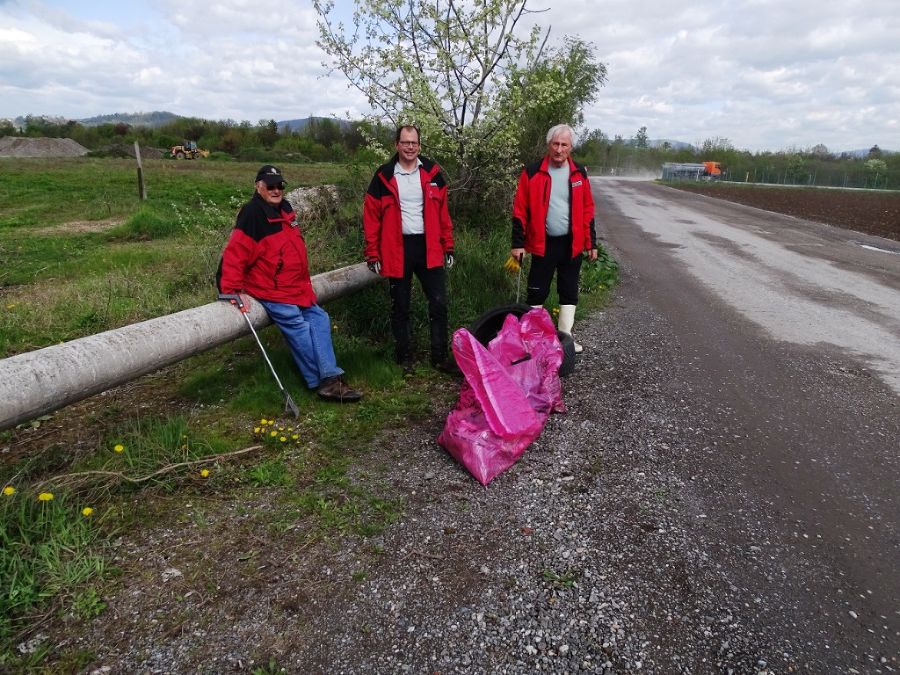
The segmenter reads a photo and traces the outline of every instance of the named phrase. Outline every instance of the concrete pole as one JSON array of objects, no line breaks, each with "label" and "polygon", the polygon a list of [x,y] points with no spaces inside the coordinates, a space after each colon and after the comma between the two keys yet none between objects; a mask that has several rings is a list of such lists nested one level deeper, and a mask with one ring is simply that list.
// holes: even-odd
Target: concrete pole
[{"label": "concrete pole", "polygon": [[[228,303],[218,301],[206,305],[0,360],[0,431],[30,420],[233,340],[251,332],[239,312]],[[320,304],[356,292],[379,279],[362,263],[317,275],[311,279]],[[249,316],[255,327],[260,328],[271,323],[260,303],[252,303]]]}]

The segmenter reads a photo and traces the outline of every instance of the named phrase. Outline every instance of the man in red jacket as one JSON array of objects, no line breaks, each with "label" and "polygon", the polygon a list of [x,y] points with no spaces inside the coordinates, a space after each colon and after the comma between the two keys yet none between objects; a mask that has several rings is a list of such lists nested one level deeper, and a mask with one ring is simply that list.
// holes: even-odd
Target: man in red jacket
[{"label": "man in red jacket", "polygon": [[391,303],[391,324],[396,346],[396,359],[406,373],[412,370],[412,345],[409,316],[412,275],[418,277],[428,302],[430,329],[431,364],[437,369],[451,373],[458,372],[456,365],[448,356],[448,307],[444,267],[451,268],[454,263],[452,225],[447,204],[447,184],[436,162],[420,156],[420,135],[417,127],[409,125],[398,128],[395,138],[397,153],[376,171],[365,194],[363,218],[365,242],[364,254],[369,267],[375,273],[388,278]]},{"label": "man in red jacket", "polygon": [[[562,332],[571,335],[578,298],[580,270],[585,250],[592,261],[597,259],[594,205],[586,169],[572,161],[570,155],[575,137],[573,129],[567,124],[553,126],[547,133],[547,151],[543,159],[525,167],[521,174],[513,205],[511,255],[520,262],[526,251],[533,256],[527,282],[527,303],[535,307],[541,307],[548,296],[552,278],[556,272],[560,306],[558,329]],[[575,342],[575,352],[582,352],[582,346]]]},{"label": "man in red jacket", "polygon": [[291,204],[282,197],[285,184],[280,168],[264,164],[256,175],[256,193],[239,211],[234,229],[222,255],[217,276],[217,285],[220,293],[239,294],[249,307],[249,296],[260,302],[273,322],[278,325],[288,344],[294,360],[308,386],[324,399],[341,402],[356,402],[362,397],[361,392],[351,388],[343,380],[344,371],[337,365],[332,343],[330,317],[319,305],[311,283],[306,247]]}]

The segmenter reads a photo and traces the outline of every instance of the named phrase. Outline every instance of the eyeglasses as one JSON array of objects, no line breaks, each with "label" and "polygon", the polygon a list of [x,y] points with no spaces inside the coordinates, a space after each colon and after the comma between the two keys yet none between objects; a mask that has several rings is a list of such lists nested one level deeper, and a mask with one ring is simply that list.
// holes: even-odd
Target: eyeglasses
[{"label": "eyeglasses", "polygon": [[398,145],[404,147],[410,147],[410,148],[419,146],[419,142],[417,141],[400,141],[399,140]]},{"label": "eyeglasses", "polygon": [[285,187],[285,183],[280,183],[282,184],[270,185],[266,185],[265,187],[267,191],[283,191],[284,187]]}]

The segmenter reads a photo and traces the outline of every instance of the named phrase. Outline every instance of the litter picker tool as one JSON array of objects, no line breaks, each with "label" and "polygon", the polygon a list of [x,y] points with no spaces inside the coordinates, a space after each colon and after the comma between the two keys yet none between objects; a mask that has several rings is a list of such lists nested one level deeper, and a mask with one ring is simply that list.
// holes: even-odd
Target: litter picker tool
[{"label": "litter picker tool", "polygon": [[285,407],[285,412],[289,412],[299,419],[300,411],[298,407],[284,387],[273,366],[268,356],[248,315],[249,308],[244,303],[238,294],[218,294],[218,300],[227,301],[238,308],[250,329],[280,390],[283,396]]}]

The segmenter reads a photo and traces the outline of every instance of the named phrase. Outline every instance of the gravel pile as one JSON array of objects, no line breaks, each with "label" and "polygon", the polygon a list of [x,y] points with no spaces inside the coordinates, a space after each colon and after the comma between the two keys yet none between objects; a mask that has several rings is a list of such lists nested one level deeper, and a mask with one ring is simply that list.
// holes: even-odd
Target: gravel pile
[{"label": "gravel pile", "polygon": [[75,157],[87,155],[89,151],[74,140],[66,138],[30,138],[5,136],[0,138],[0,157]]}]

